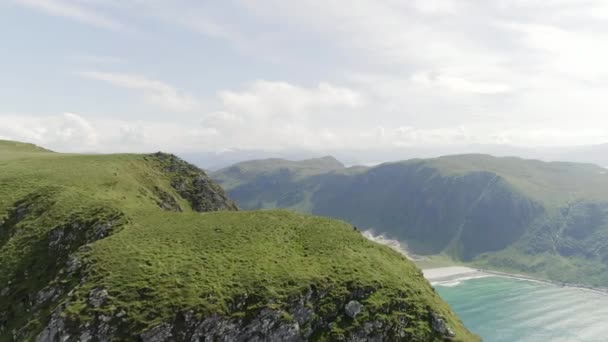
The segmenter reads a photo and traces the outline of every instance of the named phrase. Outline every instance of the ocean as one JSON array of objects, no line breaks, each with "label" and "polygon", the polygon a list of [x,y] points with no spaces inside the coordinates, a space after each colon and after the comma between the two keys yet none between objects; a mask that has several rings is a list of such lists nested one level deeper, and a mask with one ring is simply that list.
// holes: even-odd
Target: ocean
[{"label": "ocean", "polygon": [[453,309],[469,329],[480,336],[487,342],[541,342],[550,341],[579,342],[603,342],[608,341],[608,295],[574,288],[564,287],[539,282],[494,276],[452,282],[445,285],[434,285],[437,291],[445,301],[449,303]]}]

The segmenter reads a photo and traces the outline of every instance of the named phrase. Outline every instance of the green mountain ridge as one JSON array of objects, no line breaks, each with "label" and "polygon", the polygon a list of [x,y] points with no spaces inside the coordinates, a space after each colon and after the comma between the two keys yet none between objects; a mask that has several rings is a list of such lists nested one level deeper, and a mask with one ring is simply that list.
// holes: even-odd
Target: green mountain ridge
[{"label": "green mountain ridge", "polygon": [[[181,341],[346,340],[474,341],[479,339],[470,334],[412,263],[390,248],[370,242],[345,222],[281,210],[242,212],[203,171],[169,154],[76,155],[56,153],[25,144],[2,142],[0,146],[0,323],[0,341]],[[314,166],[326,169],[338,167],[330,159]]]},{"label": "green mountain ridge", "polygon": [[33,144],[0,139],[0,150],[16,152],[25,153],[37,153],[44,152],[48,153],[53,152],[49,150]]},{"label": "green mountain ridge", "polygon": [[354,167],[302,177],[297,169],[268,167],[262,172],[248,175],[247,179],[231,179],[241,164],[211,174],[244,209],[275,208],[289,208],[318,215],[343,219],[363,229],[372,229],[406,242],[410,251],[419,254],[445,254],[457,260],[474,263],[486,267],[529,273],[555,280],[608,287],[608,174],[606,169],[590,164],[547,162],[510,157],[497,158],[486,155],[473,154],[448,156],[431,159],[418,159],[383,164],[373,167]]}]

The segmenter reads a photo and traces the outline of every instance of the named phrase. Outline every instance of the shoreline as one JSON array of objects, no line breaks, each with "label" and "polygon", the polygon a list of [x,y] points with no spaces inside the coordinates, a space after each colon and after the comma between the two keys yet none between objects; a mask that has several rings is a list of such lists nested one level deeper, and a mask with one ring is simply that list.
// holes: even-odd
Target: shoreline
[{"label": "shoreline", "polygon": [[579,284],[566,283],[544,279],[528,275],[483,269],[464,266],[447,266],[445,267],[440,267],[426,268],[422,269],[425,278],[434,286],[455,286],[459,285],[461,281],[494,276],[534,282],[560,287],[573,289],[605,295],[608,295],[608,288],[595,287]]}]

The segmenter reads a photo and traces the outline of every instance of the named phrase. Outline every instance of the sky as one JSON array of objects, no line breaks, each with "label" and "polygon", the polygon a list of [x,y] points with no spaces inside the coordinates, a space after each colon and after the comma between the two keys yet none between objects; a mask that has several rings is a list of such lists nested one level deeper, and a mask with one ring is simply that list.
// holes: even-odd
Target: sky
[{"label": "sky", "polygon": [[226,0],[222,1],[174,0],[0,0],[0,138],[27,141],[64,152],[144,152],[161,150],[179,153],[205,153],[238,150],[302,150],[323,152],[330,149],[378,151],[406,148],[431,148],[441,146],[498,145],[544,147],[608,143],[608,2],[601,0],[305,0]]}]

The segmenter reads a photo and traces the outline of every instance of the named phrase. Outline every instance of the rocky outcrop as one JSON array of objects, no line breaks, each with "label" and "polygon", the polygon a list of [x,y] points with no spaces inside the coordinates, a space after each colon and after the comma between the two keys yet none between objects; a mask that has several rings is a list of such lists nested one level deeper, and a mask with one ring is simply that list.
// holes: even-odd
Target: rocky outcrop
[{"label": "rocky outcrop", "polygon": [[345,307],[345,311],[346,313],[349,317],[354,319],[361,311],[363,307],[358,301],[354,300],[351,300]]},{"label": "rocky outcrop", "polygon": [[[199,168],[182,160],[174,155],[158,152],[147,157],[149,161],[153,162],[164,172],[168,174],[171,180],[171,185],[179,195],[189,202],[193,210],[200,212],[227,210],[238,210],[236,204],[228,198],[223,189],[209,178],[205,172]],[[168,203],[164,200],[163,203]],[[175,206],[169,206],[170,208]]]},{"label": "rocky outcrop", "polygon": [[102,306],[106,301],[108,296],[108,291],[102,288],[95,288],[89,293],[88,302],[90,306],[94,308],[98,308]]},{"label": "rocky outcrop", "polygon": [[[428,309],[428,324],[432,333],[427,336],[412,336],[408,330],[417,313],[407,302],[396,297],[394,301],[379,308],[366,307],[365,301],[379,289],[367,288],[354,289],[346,297],[338,298],[330,296],[330,290],[318,290],[310,287],[304,294],[290,300],[288,304],[279,306],[269,303],[260,309],[252,311],[240,311],[252,306],[256,299],[245,296],[236,299],[231,306],[232,314],[226,315],[215,314],[202,317],[193,310],[177,314],[173,319],[135,333],[136,328],[129,327],[128,313],[121,309],[112,315],[104,314],[94,310],[92,321],[84,322],[72,321],[60,312],[66,307],[61,305],[53,314],[47,325],[37,337],[36,342],[104,341],[120,338],[145,342],[181,342],[216,341],[220,342],[245,341],[255,342],[272,341],[301,342],[323,338],[335,341],[361,342],[368,341],[432,341],[451,340],[455,335],[442,316]],[[110,306],[108,291],[102,288],[95,288],[89,292],[87,303],[90,308],[97,309]],[[352,324],[356,318],[357,324]]]},{"label": "rocky outcrop", "polygon": [[48,208],[52,206],[52,194],[56,191],[53,189],[45,188],[26,196],[22,199],[14,203],[11,209],[10,209],[5,217],[0,216],[0,248],[9,240],[16,230],[20,222],[21,222],[29,216],[37,216],[48,210]]},{"label": "rocky outcrop", "polygon": [[[89,244],[109,236],[127,221],[120,212],[107,208],[91,208],[73,212],[61,223],[32,239],[33,248],[26,250],[23,259],[29,261],[5,283],[0,283],[0,335],[9,328],[13,341],[26,340],[38,327],[28,324],[24,317],[29,317],[28,321],[47,320],[50,311],[67,296],[79,282],[85,280],[82,271],[84,263],[78,256],[78,252],[86,250]],[[21,224],[31,224],[26,229],[41,229],[36,226],[44,226],[45,220],[35,221],[35,219],[45,215],[46,211],[53,211],[53,196],[29,196],[24,200],[17,202],[7,218],[3,220],[3,229],[7,231],[21,229]],[[53,312],[45,333],[48,339],[58,334],[64,327],[64,322],[59,309]],[[91,299],[94,304],[97,297],[101,295]]]},{"label": "rocky outcrop", "polygon": [[231,319],[220,316],[212,316],[201,321],[196,319],[192,312],[186,313],[179,324],[162,324],[147,331],[140,336],[143,342],[188,341],[220,341],[224,342],[235,341],[250,341],[254,342],[269,341],[280,341],[293,342],[305,340],[298,323],[285,320],[282,313],[278,310],[264,309],[248,322],[244,319]]},{"label": "rocky outcrop", "polygon": [[159,207],[164,210],[176,212],[181,212],[183,210],[176,200],[172,195],[165,191],[163,191],[160,187],[156,186],[153,189],[153,193],[156,195],[157,199],[156,201]]},{"label": "rocky outcrop", "polygon": [[435,313],[431,312],[431,325],[433,330],[441,336],[447,339],[451,339],[454,338],[455,334],[447,324],[444,318],[441,316]]}]

